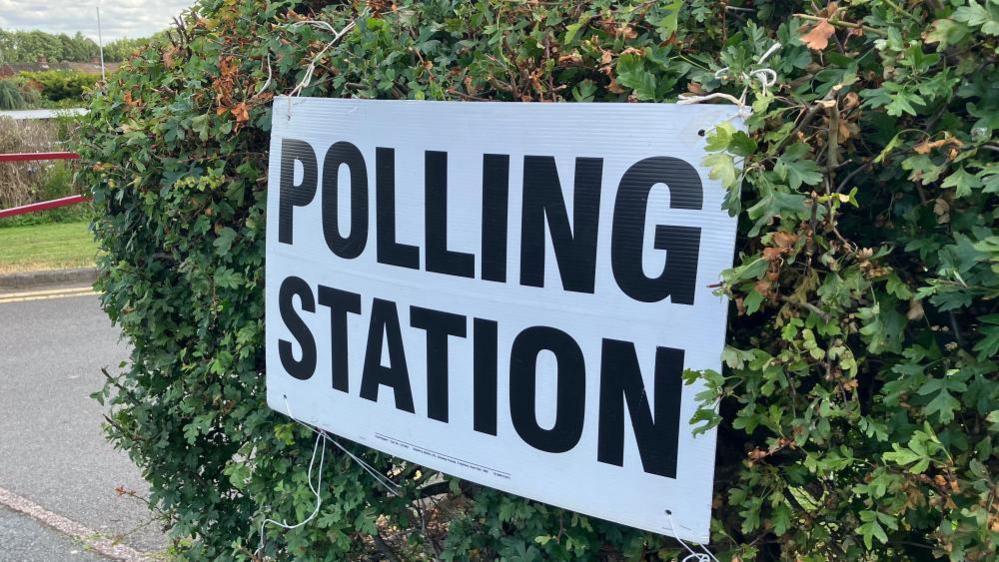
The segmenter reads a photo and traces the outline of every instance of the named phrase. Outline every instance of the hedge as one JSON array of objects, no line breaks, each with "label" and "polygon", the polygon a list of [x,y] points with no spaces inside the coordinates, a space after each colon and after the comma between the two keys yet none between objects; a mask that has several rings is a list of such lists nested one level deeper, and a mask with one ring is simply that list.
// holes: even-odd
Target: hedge
[{"label": "hedge", "polygon": [[[562,3],[521,0],[319,2],[199,0],[166,45],[141,51],[93,97],[79,148],[89,167],[82,173],[101,212],[92,226],[103,250],[100,266],[104,308],[133,345],[130,360],[96,396],[110,406],[108,434],[141,468],[152,487],[150,499],[167,517],[177,554],[190,559],[248,560],[259,546],[262,519],[299,521],[314,509],[306,472],[315,439],[308,431],[267,409],[264,399],[263,300],[266,170],[271,98],[294,88],[333,34],[308,20],[357,26],[319,58],[314,78],[301,95],[392,99],[553,102],[673,102],[682,93],[749,92],[748,134],[724,127],[709,133],[707,162],[728,189],[727,209],[739,217],[738,254],[719,287],[732,301],[723,372],[689,373],[709,384],[696,419],[702,428],[719,427],[711,548],[722,560],[994,560],[999,536],[999,368],[999,204],[998,4],[996,0],[855,0],[840,4],[779,0],[580,0]],[[301,560],[672,560],[684,555],[677,542],[445,477],[355,445],[352,450],[401,485],[400,497],[389,495],[343,453],[327,454],[320,515],[292,532],[268,526],[262,557]],[[782,45],[764,64],[777,74],[774,85],[765,89],[751,71],[776,41]]]}]

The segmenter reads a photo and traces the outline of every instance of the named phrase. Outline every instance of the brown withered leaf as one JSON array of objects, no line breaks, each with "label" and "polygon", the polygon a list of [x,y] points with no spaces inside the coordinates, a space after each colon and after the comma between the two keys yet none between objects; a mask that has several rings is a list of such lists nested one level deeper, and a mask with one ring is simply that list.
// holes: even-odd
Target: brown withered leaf
[{"label": "brown withered leaf", "polygon": [[764,248],[762,253],[765,260],[771,262],[778,260],[784,254],[786,250],[779,248],[769,247]]},{"label": "brown withered leaf", "polygon": [[781,231],[777,231],[772,238],[773,242],[780,248],[789,248],[795,244],[798,239],[798,236],[792,233]]},{"label": "brown withered leaf", "polygon": [[478,94],[479,92],[471,76],[465,76],[463,82],[467,93],[474,96]]},{"label": "brown withered leaf", "polygon": [[636,31],[629,25],[624,25],[617,30],[619,36],[625,39],[630,40],[635,39],[638,35]]},{"label": "brown withered leaf", "polygon": [[947,137],[934,141],[925,141],[914,147],[914,151],[919,154],[925,155],[932,151],[933,149],[942,147],[948,145],[954,145],[959,148],[963,147],[963,143],[958,139],[954,137]]},{"label": "brown withered leaf", "polygon": [[574,65],[582,63],[583,57],[578,51],[574,51],[569,54],[561,55],[558,60],[559,64],[564,65]]},{"label": "brown withered leaf", "polygon": [[807,33],[801,36],[801,41],[809,48],[816,51],[823,51],[828,45],[829,39],[836,31],[834,27],[829,23],[828,19],[822,19]]},{"label": "brown withered leaf", "polygon": [[163,63],[166,68],[171,69],[176,66],[176,62],[174,57],[178,49],[175,47],[171,47],[164,50],[162,57]]},{"label": "brown withered leaf", "polygon": [[950,205],[944,198],[937,198],[934,203],[933,211],[937,216],[938,224],[947,224],[950,220]]},{"label": "brown withered leaf", "polygon": [[249,119],[249,114],[247,106],[245,102],[241,102],[235,106],[231,110],[233,115],[236,119],[237,123],[246,123]]},{"label": "brown withered leaf", "polygon": [[613,93],[620,94],[625,92],[626,90],[619,85],[616,81],[616,79],[612,78],[610,83],[607,88]]}]

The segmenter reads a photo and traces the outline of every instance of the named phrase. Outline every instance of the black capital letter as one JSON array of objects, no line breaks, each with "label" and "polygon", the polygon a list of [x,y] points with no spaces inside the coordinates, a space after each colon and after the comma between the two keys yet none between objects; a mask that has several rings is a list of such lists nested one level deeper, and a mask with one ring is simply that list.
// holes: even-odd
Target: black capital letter
[{"label": "black capital letter", "polygon": [[[293,206],[307,206],[313,199],[316,193],[318,169],[316,155],[311,146],[307,142],[295,139],[285,138],[282,142],[279,187],[279,243],[293,244]],[[303,174],[302,183],[294,186],[294,164],[296,160],[303,164]]]},{"label": "black capital letter", "polygon": [[[380,384],[393,388],[396,408],[407,412],[414,413],[412,393],[396,304],[391,301],[375,298],[372,304],[370,321],[360,394],[362,398],[377,402]],[[381,366],[382,347],[387,335],[390,367]]]},{"label": "black capital letter", "polygon": [[483,158],[482,252],[482,279],[501,282],[506,282],[509,191],[509,155],[487,154]]},{"label": "black capital letter", "polygon": [[473,321],[473,403],[474,419],[473,426],[476,431],[492,435],[497,435],[497,380],[498,368],[497,364],[498,328],[497,322],[476,317]]},{"label": "black capital letter", "polygon": [[545,223],[547,219],[557,263],[565,290],[586,293],[594,293],[596,253],[602,173],[602,158],[576,158],[573,203],[573,220],[570,226],[554,157],[546,156],[525,156],[524,167],[521,256],[521,285],[543,287],[545,275]]},{"label": "black capital letter", "polygon": [[472,254],[448,250],[447,245],[447,152],[425,151],[425,219],[426,267],[428,271],[472,278],[475,271],[474,258]]},{"label": "black capital letter", "polygon": [[466,337],[466,316],[413,306],[410,310],[411,326],[427,331],[427,392],[428,416],[439,421],[448,422],[448,336]]},{"label": "black capital letter", "polygon": [[599,429],[598,434],[598,461],[623,467],[624,433],[624,407],[626,403],[645,472],[671,478],[676,476],[684,351],[665,347],[657,347],[654,380],[655,413],[653,417],[642,377],[634,344],[630,342],[604,339],[602,349]]},{"label": "black capital letter", "polygon": [[[360,255],[365,248],[368,232],[368,181],[366,167],[363,156],[357,147],[350,143],[342,141],[331,146],[324,159],[322,195],[323,234],[327,245],[336,255],[346,259],[353,259]],[[350,177],[350,234],[345,237],[340,234],[338,210],[338,185],[339,167],[344,164],[348,166]]]},{"label": "black capital letter", "polygon": [[701,230],[695,227],[658,225],[655,231],[654,248],[667,251],[663,272],[658,277],[649,279],[643,272],[642,257],[648,199],[652,187],[659,183],[666,184],[670,191],[670,208],[700,210],[703,205],[703,187],[697,171],[686,161],[670,157],[653,157],[639,161],[628,169],[623,176],[618,189],[613,217],[611,254],[613,273],[622,291],[634,299],[643,302],[657,302],[670,296],[673,303],[693,305]]},{"label": "black capital letter", "polygon": [[[512,422],[517,432],[526,443],[540,450],[557,453],[571,450],[579,441],[583,428],[585,408],[585,362],[582,352],[574,340],[566,332],[550,327],[536,326],[525,329],[517,336],[512,346],[510,372],[510,401]],[[556,356],[557,364],[556,421],[551,429],[544,429],[538,424],[535,407],[537,384],[537,356],[543,350],[549,350]]]},{"label": "black capital letter", "polygon": [[293,303],[293,297],[298,296],[303,311],[315,312],[315,303],[312,291],[307,283],[299,277],[291,276],[282,281],[279,291],[279,308],[282,320],[299,345],[302,351],[302,356],[300,360],[295,360],[292,343],[284,340],[279,340],[279,355],[283,367],[292,377],[302,380],[307,380],[314,374],[317,358],[317,351],[314,337],[308,327],[295,310]]},{"label": "black capital letter", "polygon": [[419,269],[419,247],[403,244],[396,241],[395,182],[394,149],[390,148],[376,147],[376,199],[377,261],[381,263],[414,269]]},{"label": "black capital letter", "polygon": [[319,304],[330,308],[332,361],[331,369],[332,387],[343,392],[348,392],[349,385],[348,348],[348,336],[347,317],[348,313],[360,314],[361,310],[360,295],[325,286],[319,284],[318,291],[318,298]]}]

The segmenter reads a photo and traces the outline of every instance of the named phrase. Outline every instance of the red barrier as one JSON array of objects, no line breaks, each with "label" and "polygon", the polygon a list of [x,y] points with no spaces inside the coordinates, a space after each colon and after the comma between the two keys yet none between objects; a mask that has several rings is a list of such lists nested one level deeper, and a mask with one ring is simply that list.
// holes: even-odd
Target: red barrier
[{"label": "red barrier", "polygon": [[0,154],[0,162],[19,162],[39,160],[67,160],[78,159],[80,155],[70,152],[48,152],[44,153],[22,153]]},{"label": "red barrier", "polygon": [[75,195],[53,200],[25,205],[4,210],[0,210],[0,219],[35,212],[43,211],[71,205],[91,201],[91,198],[81,195]]},{"label": "red barrier", "polygon": [[[43,211],[90,201],[91,198],[81,195],[75,195],[58,199],[25,205],[4,210],[0,210],[0,219],[29,213]],[[0,163],[7,162],[21,162],[43,160],[71,160],[80,158],[78,154],[69,152],[47,152],[45,153],[20,153],[0,154]]]}]

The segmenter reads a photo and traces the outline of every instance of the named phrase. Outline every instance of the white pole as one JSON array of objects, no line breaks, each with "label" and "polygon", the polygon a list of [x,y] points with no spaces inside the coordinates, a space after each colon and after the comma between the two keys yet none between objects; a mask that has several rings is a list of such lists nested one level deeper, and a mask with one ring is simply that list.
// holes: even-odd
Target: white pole
[{"label": "white pole", "polygon": [[102,81],[106,81],[106,77],[104,60],[103,45],[102,33],[101,24],[100,5],[98,4],[96,8],[97,12],[97,18],[99,41],[99,46],[100,58]]}]

